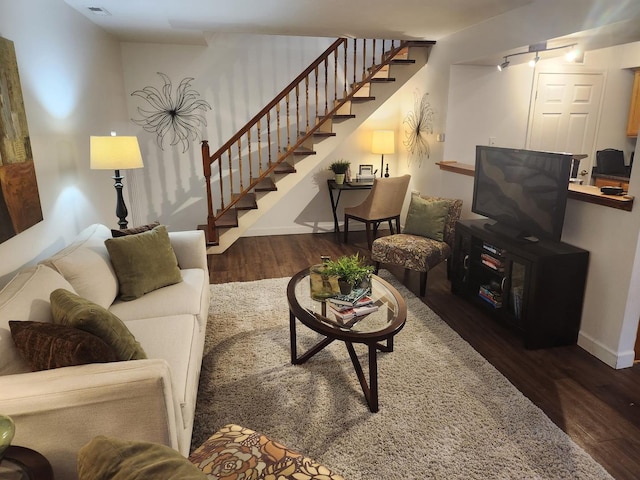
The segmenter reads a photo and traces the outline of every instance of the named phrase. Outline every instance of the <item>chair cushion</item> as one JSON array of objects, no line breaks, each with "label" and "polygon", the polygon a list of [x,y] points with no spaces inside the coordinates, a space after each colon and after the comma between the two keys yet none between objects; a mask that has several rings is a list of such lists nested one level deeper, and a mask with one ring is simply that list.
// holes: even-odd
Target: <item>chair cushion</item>
[{"label": "chair cushion", "polygon": [[166,226],[160,225],[151,230],[133,235],[106,239],[105,243],[118,279],[120,290],[120,298],[126,301],[136,299],[147,293],[162,287],[180,282],[182,279],[175,254],[171,245]]},{"label": "chair cushion", "polygon": [[378,262],[402,266],[405,268],[421,272],[425,272],[447,258],[451,254],[451,249],[448,244],[426,237],[403,233],[379,238],[374,241],[372,247],[372,260]]},{"label": "chair cushion", "polygon": [[26,321],[9,321],[12,336],[17,348],[29,363],[33,371],[37,371],[84,364],[113,362],[118,360],[114,350],[99,338],[85,331],[68,326],[42,322]]},{"label": "chair cushion", "polygon": [[167,446],[148,442],[123,440],[102,436],[97,436],[78,451],[77,470],[79,480],[206,480],[208,477],[177,451]]},{"label": "chair cushion", "polygon": [[296,480],[300,479],[313,480],[344,480],[342,476],[336,474],[313,460],[285,447],[264,435],[238,425],[230,424],[223,427],[206,441],[190,455],[189,460],[197,466],[211,479],[261,479]]},{"label": "chair cushion", "polygon": [[145,352],[123,322],[111,312],[92,302],[63,289],[57,289],[51,293],[50,299],[54,323],[71,326],[88,332],[100,338],[114,349],[119,360],[130,360],[147,358]]},{"label": "chair cushion", "polygon": [[439,241],[443,241],[444,230],[445,224],[449,211],[450,202],[445,200],[437,200],[427,199],[417,195],[413,195],[410,204],[405,222],[404,233],[426,237]]}]

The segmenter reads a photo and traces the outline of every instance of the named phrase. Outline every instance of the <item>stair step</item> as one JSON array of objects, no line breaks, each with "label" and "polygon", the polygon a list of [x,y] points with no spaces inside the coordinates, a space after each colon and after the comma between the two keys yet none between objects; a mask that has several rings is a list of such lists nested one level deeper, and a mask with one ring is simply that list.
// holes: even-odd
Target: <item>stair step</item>
[{"label": "stair step", "polygon": [[296,171],[295,167],[286,161],[281,163],[275,168],[273,173],[278,174],[284,174],[295,173]]},{"label": "stair step", "polygon": [[267,177],[266,177],[259,183],[254,187],[254,191],[257,192],[263,192],[276,191],[277,189],[276,185],[275,184],[271,178]]},{"label": "stair step", "polygon": [[[324,138],[336,136],[336,132],[328,132],[320,131],[316,130],[312,135],[313,137],[317,137]],[[301,137],[306,135],[306,132],[298,132]]]},{"label": "stair step", "polygon": [[[257,209],[256,197],[255,193],[248,193],[243,196],[234,204],[234,208],[238,210],[246,210]],[[240,196],[236,193],[232,198],[234,199]]]},{"label": "stair step", "polygon": [[198,225],[196,229],[204,231],[205,235],[205,239],[206,245],[207,247],[211,246],[215,246],[219,245],[219,239],[217,229],[214,229],[214,237],[216,238],[209,238],[209,237],[208,233],[207,235],[208,227],[205,223],[205,225]]},{"label": "stair step", "polygon": [[317,153],[314,150],[306,147],[300,147],[294,151],[292,155],[299,156],[314,155]]},{"label": "stair step", "polygon": [[[334,122],[343,120],[356,118],[356,114],[333,114],[331,117]],[[318,117],[318,121],[322,121],[325,117]]]},{"label": "stair step", "polygon": [[374,96],[369,96],[365,97],[353,97],[352,96],[351,101],[355,103],[362,102],[371,101],[375,100],[376,97]]},{"label": "stair step", "polygon": [[217,219],[215,223],[216,225],[216,229],[225,228],[233,228],[238,226],[238,222],[237,209],[231,208],[223,214]]},{"label": "stair step", "polygon": [[414,64],[416,61],[413,59],[394,59],[389,63],[394,64]]},{"label": "stair step", "polygon": [[392,77],[374,77],[370,79],[371,84],[372,83],[380,83],[395,82],[396,80],[396,78]]}]

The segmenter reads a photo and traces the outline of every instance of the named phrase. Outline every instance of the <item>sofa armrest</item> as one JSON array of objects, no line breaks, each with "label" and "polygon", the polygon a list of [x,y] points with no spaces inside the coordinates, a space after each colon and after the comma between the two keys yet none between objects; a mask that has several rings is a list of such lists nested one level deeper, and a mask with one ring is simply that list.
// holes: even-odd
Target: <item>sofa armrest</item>
[{"label": "sofa armrest", "polygon": [[4,376],[0,377],[0,412],[12,417],[16,425],[16,433],[13,443],[34,449],[44,455],[52,465],[56,478],[76,479],[76,456],[79,449],[97,435],[104,435],[131,440],[138,440],[159,443],[178,449],[178,438],[176,424],[176,409],[174,404],[169,367],[164,360],[152,359],[76,366],[44,371]]},{"label": "sofa armrest", "polygon": [[173,248],[177,258],[178,264],[181,269],[200,268],[208,272],[208,270],[205,235],[203,231],[199,230],[187,231],[169,232],[169,237]]}]

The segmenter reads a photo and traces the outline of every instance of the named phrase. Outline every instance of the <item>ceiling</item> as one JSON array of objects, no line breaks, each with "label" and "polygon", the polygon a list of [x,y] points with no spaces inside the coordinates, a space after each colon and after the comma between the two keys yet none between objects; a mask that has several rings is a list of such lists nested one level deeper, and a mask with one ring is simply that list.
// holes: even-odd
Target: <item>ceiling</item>
[{"label": "ceiling", "polygon": [[212,34],[222,32],[332,37],[415,39],[436,40],[490,18],[531,3],[532,0],[405,0],[393,2],[385,0],[120,0],[63,0],[70,6],[123,41],[189,44],[205,44]]}]

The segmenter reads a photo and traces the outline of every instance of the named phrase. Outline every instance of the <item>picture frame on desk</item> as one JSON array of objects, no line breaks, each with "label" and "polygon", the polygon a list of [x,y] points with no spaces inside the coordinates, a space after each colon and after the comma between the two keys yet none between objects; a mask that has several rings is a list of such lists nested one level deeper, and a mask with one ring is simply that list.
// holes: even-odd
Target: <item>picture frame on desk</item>
[{"label": "picture frame on desk", "polygon": [[373,165],[369,164],[362,164],[360,165],[359,166],[359,175],[362,176],[373,176],[374,174],[373,169]]}]

